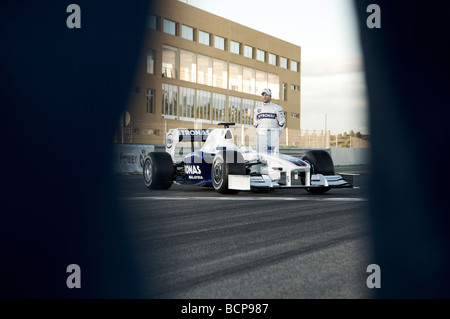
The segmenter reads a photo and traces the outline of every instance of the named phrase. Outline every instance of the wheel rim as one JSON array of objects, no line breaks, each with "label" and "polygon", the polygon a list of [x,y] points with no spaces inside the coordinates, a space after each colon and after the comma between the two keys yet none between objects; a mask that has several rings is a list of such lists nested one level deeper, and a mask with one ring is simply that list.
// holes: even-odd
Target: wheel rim
[{"label": "wheel rim", "polygon": [[150,159],[147,159],[144,166],[144,178],[147,185],[151,184],[152,180],[152,163]]},{"label": "wheel rim", "polygon": [[213,181],[214,186],[216,186],[220,187],[221,184],[223,179],[222,178],[222,170],[223,170],[221,161],[217,160],[214,164],[213,173]]}]

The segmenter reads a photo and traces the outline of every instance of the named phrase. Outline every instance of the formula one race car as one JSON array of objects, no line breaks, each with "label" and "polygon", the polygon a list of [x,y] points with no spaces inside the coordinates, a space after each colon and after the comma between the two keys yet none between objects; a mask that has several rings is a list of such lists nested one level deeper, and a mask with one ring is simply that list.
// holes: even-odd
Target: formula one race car
[{"label": "formula one race car", "polygon": [[196,184],[206,186],[212,186],[218,193],[227,194],[235,194],[242,190],[251,190],[285,188],[302,188],[311,193],[324,193],[333,188],[353,188],[353,176],[358,174],[336,174],[331,156],[324,150],[308,150],[301,159],[287,155],[278,152],[278,130],[269,129],[264,133],[258,135],[256,152],[252,147],[237,147],[234,143],[234,137],[229,127],[235,123],[219,123],[223,128],[211,129],[171,129],[166,134],[166,152],[149,152],[144,161],[143,174],[145,184],[149,189],[158,190],[164,190],[170,188],[173,183],[180,184]]}]

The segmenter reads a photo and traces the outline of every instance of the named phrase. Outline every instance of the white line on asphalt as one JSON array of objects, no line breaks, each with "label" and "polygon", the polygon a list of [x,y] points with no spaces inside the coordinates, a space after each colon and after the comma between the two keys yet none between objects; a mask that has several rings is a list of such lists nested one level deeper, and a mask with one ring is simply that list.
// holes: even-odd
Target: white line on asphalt
[{"label": "white line on asphalt", "polygon": [[333,201],[348,202],[352,202],[369,201],[365,198],[329,198],[295,197],[179,197],[157,196],[149,196],[147,197],[124,197],[119,199],[124,200],[164,200],[168,201],[173,200],[211,200],[238,201],[236,200],[245,201],[260,201],[264,200],[273,201]]}]

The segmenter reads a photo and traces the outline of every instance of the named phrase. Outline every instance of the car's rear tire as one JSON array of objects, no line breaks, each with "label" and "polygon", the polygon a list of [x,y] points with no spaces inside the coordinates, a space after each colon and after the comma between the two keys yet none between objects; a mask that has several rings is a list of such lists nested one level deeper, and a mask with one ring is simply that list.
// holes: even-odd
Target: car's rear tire
[{"label": "car's rear tire", "polygon": [[[334,164],[332,159],[329,153],[323,150],[311,150],[306,152],[302,158],[303,161],[308,162],[311,166],[311,176],[315,174],[330,175],[335,175]],[[331,189],[328,187],[322,187],[320,188],[306,188],[306,191],[313,193],[325,193]]]},{"label": "car's rear tire", "polygon": [[228,175],[246,175],[246,169],[244,159],[241,153],[236,151],[221,151],[215,155],[212,165],[211,170],[212,184],[214,188],[218,193],[225,194],[238,194],[240,190],[228,189],[229,184],[228,181]]},{"label": "car's rear tire", "polygon": [[154,190],[165,190],[171,187],[173,183],[174,171],[174,167],[171,155],[165,152],[150,152],[144,161],[144,165],[143,172],[144,182],[147,188]]}]

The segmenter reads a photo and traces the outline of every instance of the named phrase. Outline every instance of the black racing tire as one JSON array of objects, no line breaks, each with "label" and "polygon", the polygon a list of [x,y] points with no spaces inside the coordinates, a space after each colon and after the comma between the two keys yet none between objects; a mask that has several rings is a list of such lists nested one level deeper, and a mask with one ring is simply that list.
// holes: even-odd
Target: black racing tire
[{"label": "black racing tire", "polygon": [[150,152],[147,156],[144,161],[143,173],[144,181],[146,187],[152,190],[166,190],[170,188],[173,183],[174,171],[174,167],[172,159],[169,153],[163,152]]},{"label": "black racing tire", "polygon": [[246,169],[244,159],[241,153],[237,151],[221,151],[214,156],[211,171],[211,175],[213,188],[219,193],[224,194],[238,194],[240,190],[228,189],[228,175],[246,175]]},{"label": "black racing tire", "polygon": [[[329,153],[323,150],[311,150],[306,152],[302,158],[303,161],[307,162],[311,165],[311,169],[310,173],[312,177],[313,174],[332,175],[335,175],[334,163]],[[305,188],[310,193],[320,194],[328,191],[331,189],[328,187],[321,188]]]}]

